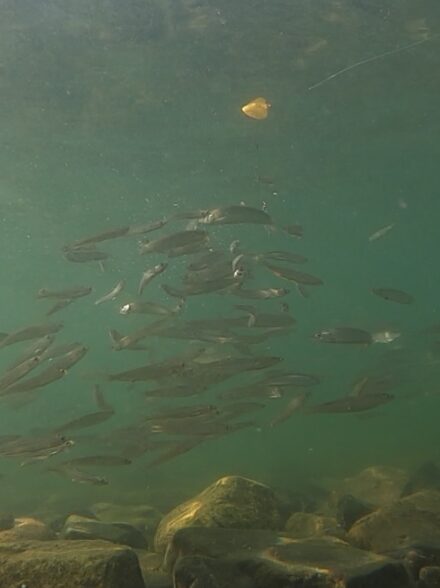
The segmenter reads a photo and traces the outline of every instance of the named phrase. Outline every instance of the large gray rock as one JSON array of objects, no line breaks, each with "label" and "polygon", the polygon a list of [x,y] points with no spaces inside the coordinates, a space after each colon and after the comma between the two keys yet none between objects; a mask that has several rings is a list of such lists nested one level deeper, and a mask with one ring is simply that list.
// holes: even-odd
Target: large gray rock
[{"label": "large gray rock", "polygon": [[253,554],[258,554],[275,545],[290,540],[280,535],[275,531],[267,530],[237,529],[206,527],[186,527],[177,531],[170,542],[164,557],[163,567],[166,571],[171,572],[179,558],[196,554],[202,554],[207,557],[216,559],[248,557]]},{"label": "large gray rock", "polygon": [[418,544],[435,545],[440,544],[440,492],[433,490],[428,490],[416,493],[381,508],[357,521],[350,530],[347,537],[350,542],[359,548],[381,553],[393,552],[404,547]]},{"label": "large gray rock", "polygon": [[124,545],[128,545],[135,548],[145,549],[147,545],[146,539],[142,532],[127,523],[108,523],[75,515],[71,515],[66,520],[61,535],[64,539],[77,540],[91,540],[100,539],[114,543]]},{"label": "large gray rock", "polygon": [[191,526],[262,529],[275,529],[279,527],[281,519],[277,500],[273,491],[268,487],[252,480],[236,476],[229,476],[220,479],[194,498],[175,508],[162,519],[156,532],[154,543],[156,551],[163,552],[178,529]]},{"label": "large gray rock", "polygon": [[17,588],[21,586],[32,588],[145,588],[136,554],[130,549],[115,546],[109,543],[84,541],[71,542],[65,541],[52,541],[48,542],[31,541],[20,543],[5,543],[0,545],[0,586],[7,588]]},{"label": "large gray rock", "polygon": [[413,584],[403,564],[395,560],[354,548],[346,543],[335,538],[319,538],[299,541],[271,548],[266,555],[277,561],[282,562],[290,568],[300,565],[305,569],[309,568],[315,575],[318,570],[327,577],[327,585],[335,588],[341,586],[345,588],[411,588]]},{"label": "large gray rock", "polygon": [[185,528],[176,533],[170,544],[165,560],[165,566],[173,570],[174,584],[180,588],[292,588],[361,588],[410,588],[412,583],[403,563],[389,558],[359,550],[335,538],[293,540],[269,531],[242,530],[210,528]]}]

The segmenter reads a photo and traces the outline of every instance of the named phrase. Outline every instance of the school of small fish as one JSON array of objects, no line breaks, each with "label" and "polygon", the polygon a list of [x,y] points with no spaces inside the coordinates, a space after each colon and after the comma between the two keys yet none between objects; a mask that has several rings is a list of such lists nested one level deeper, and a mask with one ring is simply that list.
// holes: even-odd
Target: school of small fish
[{"label": "school of small fish", "polygon": [[[110,240],[132,238],[133,264],[139,266],[137,281],[127,276],[115,278],[111,290],[97,293],[91,286],[42,287],[34,296],[43,303],[50,302],[46,318],[72,305],[87,304],[87,297],[94,298],[89,309],[102,305],[108,312],[108,367],[114,352],[137,352],[137,367],[118,371],[110,368],[96,377],[94,387],[84,378],[84,386],[92,386],[95,408],[39,434],[0,436],[0,457],[16,459],[21,466],[50,459],[48,470],[79,484],[106,485],[110,481],[99,472],[99,468],[128,466],[145,454],[155,453],[145,464],[150,468],[182,455],[203,443],[253,427],[277,427],[293,418],[321,413],[356,413],[370,410],[393,401],[396,379],[383,372],[361,375],[350,390],[326,401],[314,400],[312,391],[322,383],[319,375],[297,371],[280,356],[264,353],[271,338],[290,335],[297,323],[286,300],[289,295],[308,297],[314,288],[325,286],[323,278],[296,268],[308,264],[308,257],[293,250],[245,251],[237,237],[228,245],[219,246],[218,236],[227,224],[238,238],[237,225],[253,225],[255,230],[303,238],[303,228],[297,224],[283,225],[274,221],[267,210],[241,204],[182,213],[143,225],[115,228],[84,237],[61,248],[66,261],[77,264],[96,264],[107,271],[111,255],[97,247]],[[60,332],[68,333],[69,325],[49,320],[0,333],[0,348],[25,345],[13,362],[6,365],[0,374],[0,400],[4,408],[24,409],[50,386],[59,386],[62,394],[62,382],[90,351],[82,342],[56,343]],[[330,325],[310,334],[310,340],[322,345],[369,347],[375,344],[390,344],[402,334],[390,328],[369,331],[361,326]],[[116,411],[106,398],[103,387],[116,386],[128,397],[135,393],[145,398],[145,410],[129,426],[114,427]],[[194,296],[203,305],[206,296],[216,297],[222,308],[229,304],[230,311],[208,318],[195,318],[186,311]],[[413,296],[388,284],[371,287],[371,293],[386,304],[413,305]],[[250,118],[265,119],[270,104],[260,97],[242,109]],[[129,315],[136,328],[122,332],[111,327],[111,320]],[[180,350],[159,358],[156,350],[165,348],[163,341],[173,340]],[[153,281],[161,286],[160,300],[150,300],[147,294]],[[394,225],[388,225],[368,238],[371,242],[386,234]],[[254,277],[257,272],[265,278],[265,287],[256,287]],[[281,405],[265,418],[268,405]],[[106,422],[105,433],[94,428]]]}]

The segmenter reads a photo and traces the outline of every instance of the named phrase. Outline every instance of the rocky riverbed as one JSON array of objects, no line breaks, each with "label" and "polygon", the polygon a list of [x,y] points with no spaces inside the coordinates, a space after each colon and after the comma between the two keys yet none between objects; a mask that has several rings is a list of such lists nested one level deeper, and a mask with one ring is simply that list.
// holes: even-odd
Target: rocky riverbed
[{"label": "rocky riverbed", "polygon": [[223,477],[167,513],[161,513],[151,505],[99,503],[84,508],[82,512],[54,513],[44,515],[0,513],[0,586],[11,588],[294,588],[432,588],[440,586],[440,486],[437,465],[429,463],[410,475],[398,469],[378,466],[367,468],[351,478],[323,483],[321,487],[312,486],[300,492],[273,489],[256,481],[237,476]]}]

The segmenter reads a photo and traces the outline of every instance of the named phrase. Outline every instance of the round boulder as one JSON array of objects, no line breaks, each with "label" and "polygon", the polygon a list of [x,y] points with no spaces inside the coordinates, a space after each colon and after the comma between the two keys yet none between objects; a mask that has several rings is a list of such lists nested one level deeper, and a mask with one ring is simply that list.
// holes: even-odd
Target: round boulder
[{"label": "round boulder", "polygon": [[183,503],[175,508],[162,519],[157,529],[154,541],[155,551],[164,552],[170,540],[179,529],[195,526],[258,529],[277,529],[280,524],[280,514],[277,501],[274,493],[269,487],[252,480],[237,476],[228,476],[220,479],[208,487],[194,498]]}]

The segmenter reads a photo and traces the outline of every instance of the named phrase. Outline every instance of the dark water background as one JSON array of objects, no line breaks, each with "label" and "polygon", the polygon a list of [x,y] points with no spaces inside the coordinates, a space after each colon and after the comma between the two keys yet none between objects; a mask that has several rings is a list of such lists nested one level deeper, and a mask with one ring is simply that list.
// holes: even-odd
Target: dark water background
[{"label": "dark water background", "polygon": [[[395,368],[402,379],[393,401],[365,420],[352,415],[296,415],[275,430],[266,426],[281,404],[255,416],[257,426],[208,443],[158,468],[148,469],[148,454],[128,468],[108,470],[109,487],[75,485],[46,471],[48,461],[20,468],[19,460],[0,460],[2,507],[25,511],[106,500],[146,502],[189,495],[220,475],[237,473],[286,488],[308,480],[347,475],[371,464],[390,464],[411,468],[428,458],[438,458],[440,352],[425,329],[439,323],[439,203],[440,119],[438,115],[440,6],[436,0],[371,0],[249,0],[140,0],[0,1],[0,107],[1,332],[44,321],[45,303],[34,298],[36,290],[81,284],[94,286],[93,294],[54,316],[66,324],[59,341],[82,341],[91,348],[86,358],[64,379],[39,392],[37,400],[17,411],[2,402],[0,417],[1,434],[42,431],[93,410],[91,373],[121,370],[141,363],[135,353],[111,351],[107,328],[130,332],[140,319],[118,316],[119,301],[97,307],[92,302],[124,277],[128,283],[126,301],[135,290],[141,269],[161,258],[138,258],[135,240],[108,242],[101,248],[112,253],[105,274],[94,264],[72,264],[62,258],[61,247],[67,242],[111,227],[153,221],[176,212],[243,202],[259,208],[265,202],[275,222],[303,224],[305,235],[301,241],[257,227],[220,227],[212,231],[216,243],[225,247],[236,238],[249,249],[290,249],[310,257],[309,271],[323,278],[325,284],[305,300],[293,290],[287,299],[298,326],[290,337],[273,339],[260,350],[284,356],[286,367],[320,375],[323,381],[314,392],[314,401],[329,400],[348,393],[354,379],[387,358],[390,349],[404,347],[403,361]],[[310,338],[314,330],[347,324],[373,330],[390,326],[403,334],[395,343],[364,348],[320,345]],[[149,406],[135,389],[103,383],[107,398],[115,407],[118,415],[95,431],[105,431],[129,423]],[[189,302],[187,317],[216,317],[229,307],[222,298],[212,295]],[[392,305],[374,297],[369,290],[376,285],[402,288],[416,297],[413,306]],[[240,106],[261,94],[273,104],[266,121],[244,118]],[[355,68],[314,89],[307,88],[348,65],[419,41],[426,42]],[[155,339],[154,357],[164,358],[181,345]],[[52,460],[94,453],[92,441]],[[368,235],[391,222],[396,226],[382,239],[369,243]],[[267,273],[257,281],[261,287],[287,285]],[[150,286],[148,299],[163,299],[160,280]],[[0,351],[5,365],[19,352],[16,346]],[[162,281],[177,284],[179,260]],[[269,301],[260,307],[275,310],[280,303]],[[258,182],[257,176],[270,177],[274,185]]]}]

